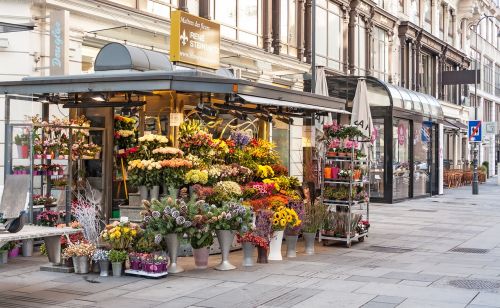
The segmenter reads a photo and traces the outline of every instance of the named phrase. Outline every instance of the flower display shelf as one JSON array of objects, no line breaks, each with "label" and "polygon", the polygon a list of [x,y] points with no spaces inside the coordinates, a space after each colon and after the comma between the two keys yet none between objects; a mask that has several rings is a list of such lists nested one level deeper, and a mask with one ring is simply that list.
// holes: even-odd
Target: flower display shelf
[{"label": "flower display shelf", "polygon": [[168,272],[167,271],[159,273],[152,273],[140,270],[127,269],[126,271],[125,269],[125,274],[135,276],[139,276],[149,278],[163,278],[167,276],[168,274]]},{"label": "flower display shelf", "polygon": [[[363,242],[368,235],[368,228],[364,229],[364,226],[360,226],[363,216],[368,222],[369,214],[370,182],[370,149],[367,157],[357,158],[354,153],[355,149],[352,147],[350,155],[344,156],[333,156],[325,155],[322,161],[321,184],[322,200],[328,207],[331,216],[337,218],[332,220],[334,224],[345,232],[336,232],[337,236],[328,233],[328,231],[321,230],[319,234],[319,241],[336,241],[345,242],[346,247],[350,248],[353,241]],[[338,200],[329,198],[325,194],[325,188],[331,191],[335,192],[343,190],[346,194],[345,199],[343,198]],[[333,166],[336,170],[337,174],[330,177],[325,177],[326,173],[331,174],[332,170],[325,172],[326,165]],[[360,200],[354,196],[360,191],[365,195],[364,200]],[[361,175],[354,176],[356,169],[359,173],[359,169],[362,169]],[[353,226],[356,222],[353,217],[359,218],[358,226]],[[344,172],[341,178],[331,178],[340,176],[339,169]],[[338,234],[352,234],[352,236],[338,236]],[[362,214],[353,215],[353,212],[362,212]],[[361,233],[356,231],[362,230]]]}]

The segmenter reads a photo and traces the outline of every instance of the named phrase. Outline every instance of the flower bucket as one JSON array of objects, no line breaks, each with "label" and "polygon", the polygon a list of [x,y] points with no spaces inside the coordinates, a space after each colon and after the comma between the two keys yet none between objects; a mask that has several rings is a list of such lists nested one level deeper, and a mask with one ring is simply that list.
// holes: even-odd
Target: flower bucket
[{"label": "flower bucket", "polygon": [[282,230],[278,231],[274,231],[270,242],[270,252],[268,258],[268,260],[279,261],[283,259],[282,256],[281,249],[284,232],[285,231]]},{"label": "flower bucket", "polygon": [[8,252],[8,257],[10,258],[14,258],[18,256],[19,255],[20,249],[19,247],[16,247],[12,249]]},{"label": "flower bucket", "polygon": [[6,264],[8,261],[8,251],[4,250],[6,251],[0,251],[0,264]]},{"label": "flower bucket", "polygon": [[149,191],[150,198],[151,200],[155,199],[158,200],[159,196],[159,192],[160,186],[156,185],[157,186],[153,186]]},{"label": "flower bucket", "polygon": [[75,256],[71,258],[73,258],[74,272],[77,274],[85,274],[89,273],[89,260],[88,256]]},{"label": "flower bucket", "polygon": [[177,264],[177,259],[178,251],[180,246],[179,235],[175,233],[170,233],[165,236],[170,262],[169,271],[171,273],[179,273],[184,271],[184,270],[181,266]]},{"label": "flower bucket", "polygon": [[254,245],[250,242],[244,242],[242,243],[243,253],[243,260],[242,265],[246,267],[249,267],[254,265],[253,257]]},{"label": "flower bucket", "polygon": [[149,193],[149,189],[145,186],[139,186],[139,191],[141,199],[142,200],[148,200]]},{"label": "flower bucket", "polygon": [[235,235],[235,231],[231,230],[216,230],[216,234],[221,248],[221,252],[222,258],[220,264],[215,267],[216,270],[226,271],[227,270],[233,270],[237,268],[230,263],[228,259],[231,246]]},{"label": "flower bucket", "polygon": [[139,260],[131,260],[130,263],[130,269],[135,270],[141,270],[142,268],[142,262]]},{"label": "flower bucket", "polygon": [[209,253],[208,247],[205,247],[197,249],[193,249],[193,254],[195,265],[197,269],[205,269],[208,267],[208,263]]},{"label": "flower bucket", "polygon": [[295,258],[296,256],[296,246],[298,238],[298,235],[286,235],[285,238],[286,243],[287,247],[287,257],[290,258]]},{"label": "flower bucket", "polygon": [[106,277],[110,274],[108,274],[109,265],[109,261],[107,260],[101,260],[99,261],[100,275],[102,277]]},{"label": "flower bucket", "polygon": [[258,246],[257,249],[258,254],[257,258],[257,262],[255,263],[264,264],[268,263],[268,250],[262,247]]},{"label": "flower bucket", "polygon": [[304,232],[303,235],[305,242],[305,253],[308,255],[314,255],[315,251],[314,250],[314,243],[316,235],[316,233],[310,232]]},{"label": "flower bucket", "polygon": [[113,276],[119,277],[122,276],[122,271],[123,265],[122,263],[124,262],[112,262],[112,270]]},{"label": "flower bucket", "polygon": [[22,255],[25,257],[31,257],[33,253],[34,240],[32,239],[22,240]]}]

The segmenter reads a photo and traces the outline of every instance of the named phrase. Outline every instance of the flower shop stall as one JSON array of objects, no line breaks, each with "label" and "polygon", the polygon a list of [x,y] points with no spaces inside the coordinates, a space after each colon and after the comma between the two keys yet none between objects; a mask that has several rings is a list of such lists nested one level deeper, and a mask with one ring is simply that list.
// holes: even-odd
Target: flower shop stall
[{"label": "flower shop stall", "polygon": [[[272,129],[279,123],[288,125],[306,119],[313,121],[317,114],[345,113],[343,102],[331,98],[221,76],[211,73],[186,69],[175,71],[118,71],[85,75],[26,78],[21,81],[0,83],[0,93],[27,93],[40,100],[70,108],[70,122],[102,118],[101,125],[90,123],[86,127],[69,125],[70,133],[65,137],[58,135],[60,140],[79,145],[68,153],[68,170],[81,169],[71,166],[74,160],[95,159],[102,163],[102,189],[96,198],[96,187],[91,183],[85,187],[76,187],[70,171],[66,177],[67,201],[72,200],[71,214],[64,217],[74,220],[74,227],[80,230],[78,237],[64,239],[63,255],[79,273],[91,271],[90,262],[101,265],[102,275],[107,275],[110,262],[115,276],[123,272],[153,277],[185,270],[177,260],[183,243],[189,243],[193,251],[195,267],[205,268],[210,254],[209,247],[217,242],[221,253],[217,270],[230,270],[240,265],[231,263],[229,255],[233,242],[238,241],[244,247],[245,267],[253,264],[253,247],[258,246],[258,263],[283,260],[282,249],[284,237],[287,245],[286,257],[294,258],[297,250],[295,245],[300,234],[304,235],[308,254],[315,253],[311,244],[327,216],[327,210],[320,200],[313,200],[298,178],[290,175],[290,164],[284,165],[290,154],[282,149],[292,146],[289,138],[276,145],[280,132]],[[61,155],[59,143],[50,142],[48,132],[33,144],[32,155],[41,154],[50,162]],[[94,126],[102,127],[102,144],[86,137],[79,139],[78,135]],[[38,170],[47,177],[49,170],[58,174],[60,169],[43,162]],[[48,212],[39,218],[51,223],[55,216]],[[40,128],[56,128],[49,123],[41,123]],[[91,168],[91,164],[83,164],[81,170]],[[113,219],[113,215],[118,209],[122,214]],[[50,137],[57,133],[51,129]],[[100,221],[107,225],[102,229]]]}]

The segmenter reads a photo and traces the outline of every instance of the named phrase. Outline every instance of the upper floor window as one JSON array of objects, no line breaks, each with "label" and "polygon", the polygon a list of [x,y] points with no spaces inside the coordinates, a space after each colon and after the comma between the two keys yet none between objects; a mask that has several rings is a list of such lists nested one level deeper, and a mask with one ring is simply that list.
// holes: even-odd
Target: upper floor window
[{"label": "upper floor window", "polygon": [[[296,25],[298,8],[297,7],[297,0],[280,0],[280,40],[282,44],[281,47],[281,53],[286,54],[293,56],[297,56],[297,23]],[[248,1],[246,0],[238,0],[241,1]]]},{"label": "upper floor window", "polygon": [[444,40],[444,22],[445,18],[444,17],[446,13],[446,10],[444,10],[444,7],[440,5],[441,6],[438,6],[439,24],[439,38],[443,40]]},{"label": "upper floor window", "polygon": [[483,100],[483,121],[488,122],[492,121],[492,102],[487,100]]},{"label": "upper floor window", "polygon": [[[458,100],[459,94],[458,95],[459,87],[460,86],[455,85],[445,85],[444,88],[444,100],[454,104],[459,104]],[[447,71],[453,71],[457,69],[457,68],[452,65],[446,64],[445,65],[444,70]]]},{"label": "upper floor window", "polygon": [[[178,6],[178,0],[148,0],[146,4],[146,6],[145,10],[150,13],[169,19],[172,11],[177,10]],[[198,12],[194,12],[197,14],[198,16]]]},{"label": "upper floor window", "polygon": [[323,66],[338,70],[342,70],[342,42],[343,44],[342,35],[342,20],[340,7],[334,3],[329,1],[325,1],[317,5],[316,16],[316,60],[317,65]]},{"label": "upper floor window", "polygon": [[[495,95],[500,97],[500,66],[498,65],[496,65],[495,68]],[[500,118],[497,119],[500,120]]]},{"label": "upper floor window", "polygon": [[493,62],[487,58],[484,58],[483,73],[483,89],[485,92],[493,94]]},{"label": "upper floor window", "polygon": [[431,95],[433,95],[434,83],[435,78],[434,77],[435,73],[434,66],[434,58],[432,55],[421,52],[420,56],[418,78],[419,78],[420,92]]},{"label": "upper floor window", "polygon": [[424,0],[424,20],[423,27],[426,31],[430,32],[432,31],[431,26],[432,19],[431,14],[431,0]]},{"label": "upper floor window", "polygon": [[371,54],[372,58],[373,68],[373,75],[378,78],[387,81],[389,76],[388,71],[389,47],[388,40],[388,36],[386,31],[378,27],[374,27],[373,34],[373,49]]},{"label": "upper floor window", "polygon": [[212,15],[215,20],[221,24],[221,36],[248,44],[257,46],[261,46],[261,35],[262,31],[261,24],[262,13],[261,15],[262,0],[235,0],[231,1],[223,0],[210,0],[210,6],[213,11]]},{"label": "upper floor window", "polygon": [[404,0],[400,0],[398,1],[399,3],[399,11],[400,13],[404,13],[405,12],[404,5]]},{"label": "upper floor window", "polygon": [[452,42],[454,30],[453,27],[453,19],[452,10],[448,10],[448,32],[447,34],[448,42]]},{"label": "upper floor window", "polygon": [[411,0],[410,14],[410,18],[412,22],[416,24],[418,27],[420,24],[420,0]]},{"label": "upper floor window", "polygon": [[356,54],[357,74],[362,76],[366,75],[366,50],[367,46],[366,41],[367,41],[366,36],[366,24],[364,20],[358,15],[358,21],[356,27],[356,35],[357,43]]}]

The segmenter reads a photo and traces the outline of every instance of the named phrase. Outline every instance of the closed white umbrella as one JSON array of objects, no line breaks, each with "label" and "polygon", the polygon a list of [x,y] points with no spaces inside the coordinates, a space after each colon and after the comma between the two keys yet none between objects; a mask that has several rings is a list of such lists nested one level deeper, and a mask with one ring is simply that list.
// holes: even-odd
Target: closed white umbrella
[{"label": "closed white umbrella", "polygon": [[365,78],[359,78],[358,81],[354,99],[353,102],[353,106],[351,118],[351,125],[358,127],[366,138],[370,138],[373,130],[373,123],[371,115],[370,108],[367,97],[368,96],[366,82]]}]

